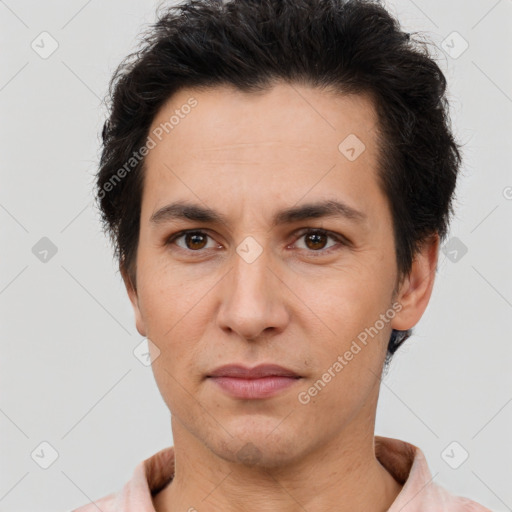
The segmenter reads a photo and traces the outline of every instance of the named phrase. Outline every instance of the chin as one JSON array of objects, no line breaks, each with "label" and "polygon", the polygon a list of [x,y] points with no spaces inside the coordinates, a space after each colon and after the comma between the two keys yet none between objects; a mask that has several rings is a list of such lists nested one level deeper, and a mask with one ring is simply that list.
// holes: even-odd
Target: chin
[{"label": "chin", "polygon": [[270,468],[281,467],[293,462],[300,454],[300,446],[292,432],[288,429],[276,427],[277,423],[273,421],[270,429],[268,420],[262,425],[255,425],[251,422],[252,429],[245,425],[244,429],[233,429],[232,426],[227,426],[227,430],[231,433],[233,437],[216,442],[212,439],[204,444],[219,457],[229,462],[238,463],[251,467]]}]

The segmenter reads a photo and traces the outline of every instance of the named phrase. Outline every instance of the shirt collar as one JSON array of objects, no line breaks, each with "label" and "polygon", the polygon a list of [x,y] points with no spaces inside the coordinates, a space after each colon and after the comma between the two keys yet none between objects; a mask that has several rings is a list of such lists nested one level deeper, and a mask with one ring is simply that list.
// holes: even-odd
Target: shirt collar
[{"label": "shirt collar", "polygon": [[[434,483],[427,462],[423,453],[418,447],[410,443],[396,439],[380,436],[374,436],[375,453],[378,460],[395,479],[403,486],[401,491],[387,512],[418,512],[428,509],[444,510],[448,506],[453,507],[449,510],[470,510],[486,512],[490,511],[466,498],[452,496],[441,487]],[[125,486],[115,501],[114,512],[120,511],[155,512],[151,498],[171,482],[175,471],[174,446],[163,449],[142,462],[136,467],[132,478]]]}]

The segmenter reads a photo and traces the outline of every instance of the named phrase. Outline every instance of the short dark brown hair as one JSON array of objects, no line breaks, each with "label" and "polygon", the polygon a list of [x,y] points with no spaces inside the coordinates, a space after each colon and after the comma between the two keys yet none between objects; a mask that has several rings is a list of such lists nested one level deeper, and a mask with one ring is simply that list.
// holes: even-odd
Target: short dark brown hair
[{"label": "short dark brown hair", "polygon": [[[120,269],[124,270],[136,288],[136,256],[139,237],[141,201],[144,181],[144,160],[136,151],[145,144],[152,121],[165,101],[182,88],[230,85],[246,92],[265,92],[278,80],[330,89],[343,94],[368,94],[374,102],[379,122],[379,184],[388,201],[392,216],[399,281],[409,273],[415,253],[430,236],[437,233],[442,240],[447,234],[457,176],[461,161],[460,148],[450,130],[445,77],[428,50],[428,42],[402,31],[398,22],[378,1],[362,0],[191,0],[178,6],[165,7],[143,38],[140,50],[127,56],[116,70],[110,83],[108,99],[109,116],[103,127],[103,145],[97,181],[97,199],[105,229],[114,245]],[[389,341],[386,361],[413,332],[393,330]]]}]

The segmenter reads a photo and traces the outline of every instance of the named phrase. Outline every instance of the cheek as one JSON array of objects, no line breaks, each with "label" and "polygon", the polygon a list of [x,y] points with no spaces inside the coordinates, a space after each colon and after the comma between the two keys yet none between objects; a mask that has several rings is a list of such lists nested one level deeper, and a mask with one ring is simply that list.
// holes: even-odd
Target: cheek
[{"label": "cheek", "polygon": [[[211,320],[207,310],[207,293],[215,283],[206,283],[203,278],[186,274],[164,266],[159,268],[157,264],[140,269],[139,305],[146,328],[148,338],[156,344],[160,352],[155,370],[159,371],[159,377],[165,380],[169,378],[166,370],[173,375],[181,375],[180,380],[185,376],[193,375],[194,363],[200,350],[200,343],[204,336],[204,332]],[[173,385],[172,378],[168,385]]]},{"label": "cheek", "polygon": [[[309,332],[310,337],[317,337],[318,341],[311,346],[318,365],[317,369],[321,375],[330,368],[337,378],[332,378],[333,388],[340,384],[358,386],[359,379],[367,379],[367,386],[373,382],[370,370],[377,373],[385,352],[391,329],[391,317],[383,322],[380,317],[390,309],[389,299],[392,288],[392,283],[382,266],[370,265],[344,268],[335,275],[333,273],[316,281],[315,286],[303,286],[301,292],[303,297],[307,297],[307,304],[321,322],[319,322],[310,315],[307,317],[321,328],[316,334]],[[338,359],[338,355],[342,357],[343,370],[336,372],[333,366]],[[303,329],[308,330],[308,325],[303,324]],[[327,375],[325,381],[331,377]]]},{"label": "cheek", "polygon": [[388,302],[391,290],[391,285],[383,270],[378,270],[374,265],[361,263],[361,264],[339,266],[322,275],[318,276],[313,280],[298,280],[294,288],[297,294],[324,323],[329,329],[334,338],[344,338],[356,334],[359,329],[366,327],[369,322],[373,324],[385,310],[388,306]]},{"label": "cheek", "polygon": [[148,330],[156,339],[164,340],[173,334],[180,326],[181,321],[187,323],[187,317],[199,303],[207,286],[201,279],[190,276],[184,276],[183,272],[177,271],[168,265],[162,265],[156,261],[151,265],[140,267],[138,276],[139,286],[139,306]]}]

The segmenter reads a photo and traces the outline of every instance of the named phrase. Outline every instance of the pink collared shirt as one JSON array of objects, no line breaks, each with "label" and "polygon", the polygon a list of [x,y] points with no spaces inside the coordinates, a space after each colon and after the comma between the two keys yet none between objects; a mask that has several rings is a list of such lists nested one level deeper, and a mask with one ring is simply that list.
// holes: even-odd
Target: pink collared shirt
[{"label": "pink collared shirt", "polygon": [[[375,454],[380,462],[403,487],[388,512],[493,512],[487,508],[467,498],[453,495],[432,481],[432,477],[423,453],[418,447],[401,440],[375,435]],[[127,482],[120,492],[110,494],[92,503],[87,504],[73,511],[74,512],[144,512],[156,512],[152,502],[152,495],[155,495],[168,484],[174,475],[174,447],[167,447],[137,465],[130,481]]]}]

